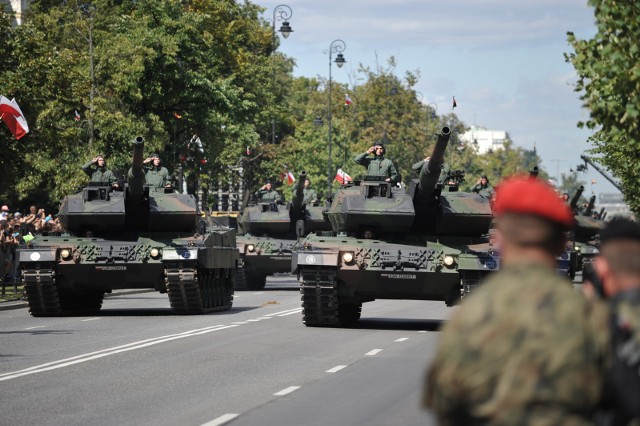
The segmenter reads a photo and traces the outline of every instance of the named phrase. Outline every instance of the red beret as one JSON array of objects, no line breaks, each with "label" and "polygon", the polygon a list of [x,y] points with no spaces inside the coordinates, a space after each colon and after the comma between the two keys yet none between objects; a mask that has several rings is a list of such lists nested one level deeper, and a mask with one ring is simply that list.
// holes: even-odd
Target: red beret
[{"label": "red beret", "polygon": [[493,212],[497,216],[507,212],[516,213],[529,214],[538,216],[560,224],[567,228],[571,228],[574,223],[574,218],[573,213],[565,202],[561,200],[555,190],[548,184],[536,178],[528,176],[515,176],[507,179],[500,183],[496,188],[495,200],[493,204]]}]

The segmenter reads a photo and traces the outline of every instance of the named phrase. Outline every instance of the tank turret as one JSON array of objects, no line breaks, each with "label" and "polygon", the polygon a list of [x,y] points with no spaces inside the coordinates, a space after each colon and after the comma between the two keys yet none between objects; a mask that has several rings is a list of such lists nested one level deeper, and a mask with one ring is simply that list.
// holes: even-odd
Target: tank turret
[{"label": "tank turret", "polygon": [[571,209],[575,212],[577,211],[577,204],[584,190],[584,186],[580,186],[577,190],[573,197],[572,197],[569,205]]}]

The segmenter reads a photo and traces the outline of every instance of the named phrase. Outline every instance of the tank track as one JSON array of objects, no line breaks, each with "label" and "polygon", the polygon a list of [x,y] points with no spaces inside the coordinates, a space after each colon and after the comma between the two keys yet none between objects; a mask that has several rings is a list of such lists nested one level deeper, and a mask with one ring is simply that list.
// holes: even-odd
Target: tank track
[{"label": "tank track", "polygon": [[167,265],[165,269],[165,283],[172,311],[178,314],[202,314],[230,309],[233,301],[233,285],[236,271],[228,269],[217,269],[211,270],[181,267],[181,265]]},{"label": "tank track", "polygon": [[248,290],[247,283],[246,273],[245,268],[241,266],[237,268],[236,280],[235,289],[240,290]]},{"label": "tank track", "polygon": [[351,324],[360,319],[362,303],[341,301],[338,294],[338,286],[337,279],[332,275],[323,275],[318,271],[315,276],[303,275],[304,278],[301,284],[301,294],[303,319],[303,323],[307,326],[342,326]]},{"label": "tank track", "polygon": [[24,293],[26,297],[30,314],[35,317],[50,316],[57,316],[63,313],[59,297],[58,291],[55,285],[54,274],[53,270],[49,268],[42,268],[38,269],[24,269],[22,272],[22,279],[24,283]]}]

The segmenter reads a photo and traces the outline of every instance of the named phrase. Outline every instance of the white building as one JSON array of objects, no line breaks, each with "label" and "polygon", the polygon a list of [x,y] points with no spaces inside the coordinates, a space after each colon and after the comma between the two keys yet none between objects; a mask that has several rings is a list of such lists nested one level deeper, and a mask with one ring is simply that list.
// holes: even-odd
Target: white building
[{"label": "white building", "polygon": [[23,14],[27,7],[29,0],[0,0],[0,8],[5,9],[3,10],[11,15],[13,15],[13,25],[22,25]]},{"label": "white building", "polygon": [[473,146],[477,147],[477,152],[480,154],[484,154],[490,151],[494,151],[499,149],[503,149],[506,141],[509,137],[507,132],[503,130],[491,130],[478,126],[472,126],[465,133],[459,136],[460,141],[465,143],[469,146]]}]

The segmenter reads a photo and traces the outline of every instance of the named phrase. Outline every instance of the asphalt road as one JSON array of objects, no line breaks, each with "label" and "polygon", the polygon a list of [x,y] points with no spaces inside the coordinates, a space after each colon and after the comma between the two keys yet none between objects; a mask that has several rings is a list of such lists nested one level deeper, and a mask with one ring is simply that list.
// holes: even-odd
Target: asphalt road
[{"label": "asphalt road", "polygon": [[0,390],[2,401],[0,425],[221,425],[432,425],[434,420],[419,404],[425,370],[435,348],[439,327],[452,311],[441,302],[401,301],[377,301],[363,305],[362,318],[354,328],[308,328],[302,324],[299,292],[294,278],[269,279],[265,292],[237,292],[231,311],[201,316],[176,316],[171,314],[166,296],[154,292],[108,297],[98,317],[32,318],[26,309],[0,311]]}]

